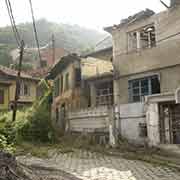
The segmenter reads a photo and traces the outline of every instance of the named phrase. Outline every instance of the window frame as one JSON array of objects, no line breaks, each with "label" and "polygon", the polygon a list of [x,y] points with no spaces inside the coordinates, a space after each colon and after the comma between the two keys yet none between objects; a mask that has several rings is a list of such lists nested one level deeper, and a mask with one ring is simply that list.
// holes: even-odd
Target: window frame
[{"label": "window frame", "polygon": [[[159,82],[159,86],[160,86],[160,82],[159,75],[155,74],[155,75],[148,76],[140,78],[134,79],[129,80],[128,82],[129,102],[134,103],[136,102],[140,102],[144,101],[144,97],[150,95],[155,94],[157,93],[152,93],[152,81],[153,79],[157,79]],[[143,94],[142,89],[146,87],[148,89],[147,92],[148,93],[144,93]],[[146,80],[147,82],[147,86],[142,86],[142,82]],[[132,91],[136,90],[137,88],[139,91],[140,92],[136,94]],[[139,84],[135,87],[133,87],[134,83],[138,82],[137,83]],[[140,98],[136,100],[133,98],[138,97]],[[159,88],[160,91],[160,87]]]}]

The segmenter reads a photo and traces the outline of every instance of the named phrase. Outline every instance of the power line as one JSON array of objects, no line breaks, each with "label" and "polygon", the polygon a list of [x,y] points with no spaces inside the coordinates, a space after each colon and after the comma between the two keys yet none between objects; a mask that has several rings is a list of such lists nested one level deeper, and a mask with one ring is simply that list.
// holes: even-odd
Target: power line
[{"label": "power line", "polygon": [[17,28],[16,25],[15,20],[13,14],[12,8],[10,0],[5,0],[7,9],[8,10],[8,14],[10,19],[11,24],[13,33],[18,46],[19,47],[20,47],[20,43],[21,39]]},{"label": "power line", "polygon": [[34,33],[37,46],[38,50],[38,52],[40,63],[40,65],[42,61],[41,56],[39,43],[37,31],[35,21],[34,13],[32,3],[32,1],[30,0],[29,1],[31,12],[33,24]]}]

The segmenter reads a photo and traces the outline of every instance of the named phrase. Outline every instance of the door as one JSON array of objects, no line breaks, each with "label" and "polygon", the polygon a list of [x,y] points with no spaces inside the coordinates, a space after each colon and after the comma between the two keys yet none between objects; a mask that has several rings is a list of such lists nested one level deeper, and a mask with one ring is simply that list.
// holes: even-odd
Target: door
[{"label": "door", "polygon": [[65,104],[62,104],[60,110],[60,119],[61,125],[61,129],[64,133],[65,130],[66,124],[66,111]]},{"label": "door", "polygon": [[164,103],[160,104],[159,109],[160,107],[160,133],[161,143],[166,144],[180,144],[180,105],[173,102],[168,102],[170,103]]}]

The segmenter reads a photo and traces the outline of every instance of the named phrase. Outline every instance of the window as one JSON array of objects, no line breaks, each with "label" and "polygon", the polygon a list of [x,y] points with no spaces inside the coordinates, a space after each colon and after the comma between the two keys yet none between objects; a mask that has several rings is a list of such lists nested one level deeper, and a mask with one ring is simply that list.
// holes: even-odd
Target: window
[{"label": "window", "polygon": [[80,86],[81,80],[81,69],[77,68],[75,70],[75,85],[76,87]]},{"label": "window", "polygon": [[30,88],[29,84],[22,82],[20,84],[20,93],[19,91],[20,95],[21,96],[30,96]]},{"label": "window", "polygon": [[59,96],[59,87],[60,81],[59,83],[59,78],[57,78],[54,83],[54,95],[55,97]]},{"label": "window", "polygon": [[0,104],[4,104],[4,90],[2,89],[0,89]]},{"label": "window", "polygon": [[60,90],[61,88],[61,93],[63,93],[64,87],[63,88],[64,81],[63,83],[64,79],[62,74],[61,78],[61,82],[60,80],[61,85],[60,88],[61,86]]},{"label": "window", "polygon": [[69,73],[67,73],[65,79],[65,89],[68,90],[69,88]]},{"label": "window", "polygon": [[155,46],[156,44],[155,27],[153,25],[149,25],[147,26],[142,28],[138,30],[131,32],[128,33],[128,51],[131,51],[144,48],[151,48]]},{"label": "window", "polygon": [[140,79],[133,80],[129,81],[129,101],[132,102],[138,102],[143,101],[145,96],[153,94],[157,94],[160,93],[160,83],[157,75],[153,75],[155,76],[152,76]]},{"label": "window", "polygon": [[41,66],[42,68],[47,67],[47,61],[46,60],[42,60],[41,62]]},{"label": "window", "polygon": [[60,109],[56,108],[56,124],[59,120],[59,110]]},{"label": "window", "polygon": [[30,89],[28,85],[26,84],[24,84],[24,96],[30,96]]}]

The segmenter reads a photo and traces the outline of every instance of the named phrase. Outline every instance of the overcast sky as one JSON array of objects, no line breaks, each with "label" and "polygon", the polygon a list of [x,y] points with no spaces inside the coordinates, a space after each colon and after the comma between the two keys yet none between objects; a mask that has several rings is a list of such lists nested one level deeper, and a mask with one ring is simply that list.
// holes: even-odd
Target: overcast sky
[{"label": "overcast sky", "polygon": [[[81,26],[93,29],[102,30],[102,28],[111,25],[119,23],[122,18],[125,18],[137,12],[146,8],[149,8],[157,12],[164,10],[164,6],[160,2],[160,0],[32,0],[35,15],[36,19],[42,18],[59,23],[77,24]],[[17,23],[31,21],[31,17],[29,5],[29,0],[11,0],[13,10],[15,19]],[[9,24],[9,20],[5,4],[5,0],[0,0],[0,26],[4,26]],[[169,4],[169,0],[163,0],[168,4]]]}]

